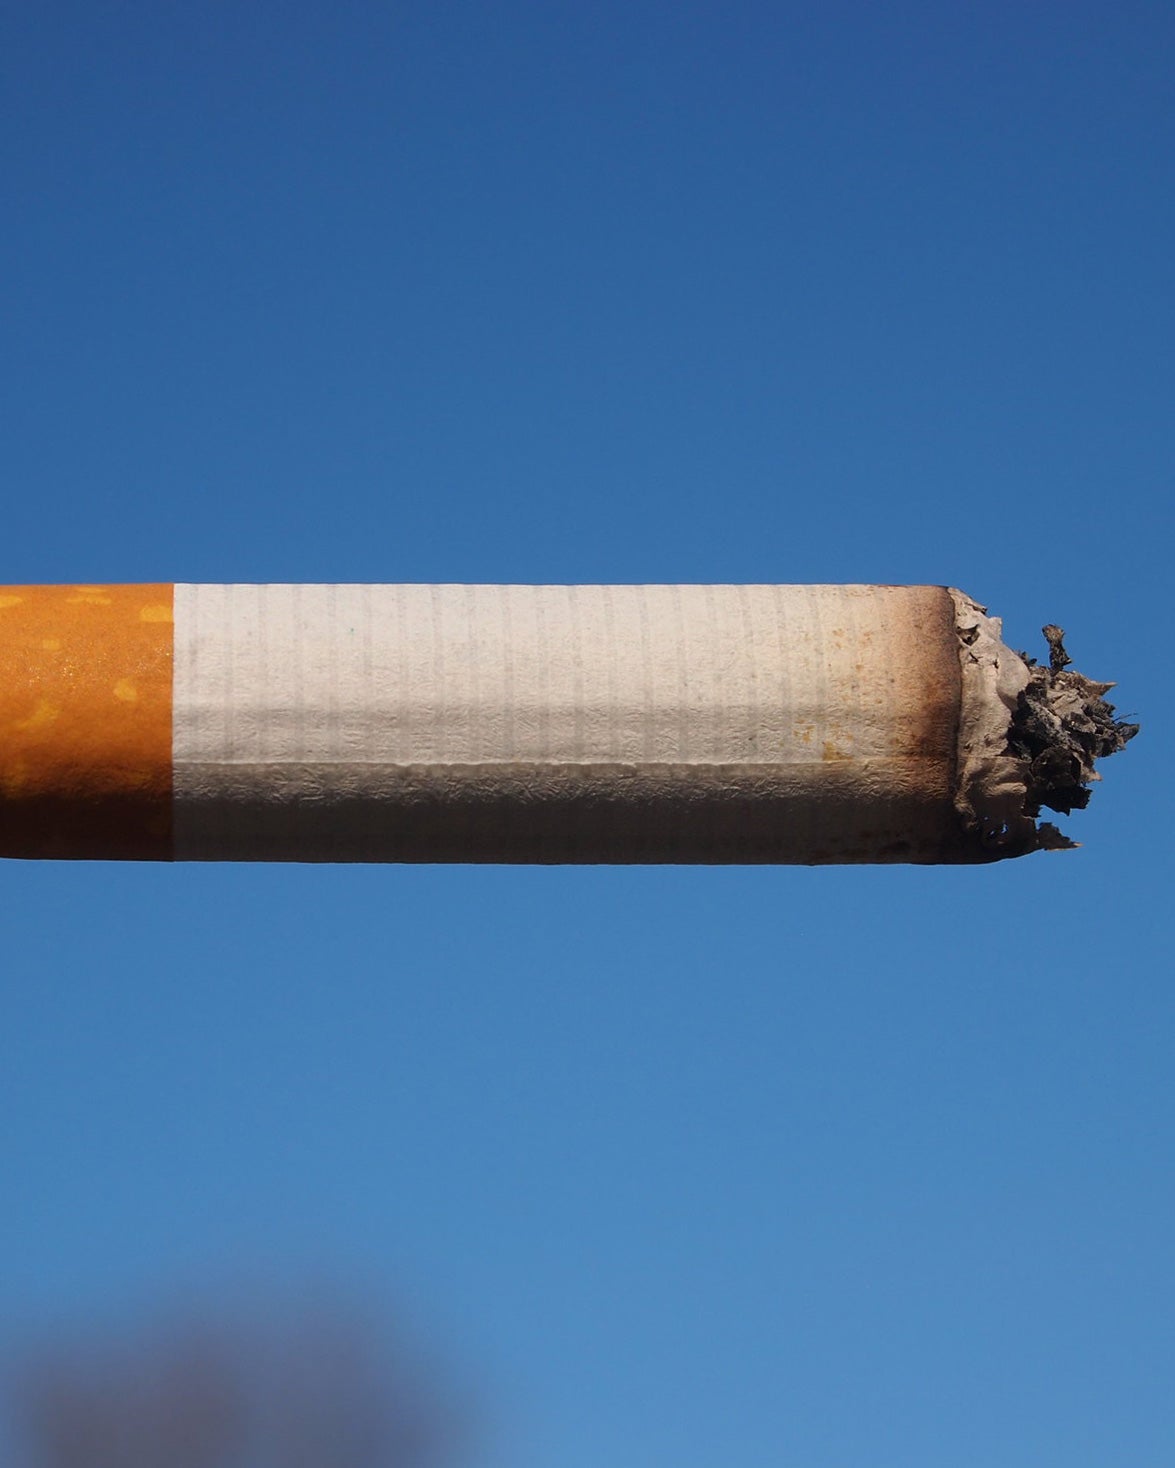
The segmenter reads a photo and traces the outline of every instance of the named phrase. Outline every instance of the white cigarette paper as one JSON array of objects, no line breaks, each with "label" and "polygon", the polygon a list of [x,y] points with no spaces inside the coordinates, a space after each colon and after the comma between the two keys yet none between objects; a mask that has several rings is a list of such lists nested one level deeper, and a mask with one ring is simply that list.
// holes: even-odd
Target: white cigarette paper
[{"label": "white cigarette paper", "polygon": [[174,856],[200,860],[793,863],[986,861],[1060,843],[1032,819],[1026,758],[1010,746],[1010,727],[1031,671],[1000,639],[1000,625],[965,595],[941,587],[769,586],[176,585],[173,746]]}]

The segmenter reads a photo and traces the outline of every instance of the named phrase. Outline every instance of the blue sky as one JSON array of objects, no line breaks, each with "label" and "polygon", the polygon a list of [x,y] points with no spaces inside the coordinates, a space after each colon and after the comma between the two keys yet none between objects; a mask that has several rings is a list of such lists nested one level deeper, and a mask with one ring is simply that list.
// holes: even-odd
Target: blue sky
[{"label": "blue sky", "polygon": [[1,1310],[10,1347],[48,1326],[113,1321],[244,1278],[282,1291],[321,1277],[407,1312],[480,1401],[475,1468],[780,1468],[1102,1467],[1175,1461],[1175,1174],[1166,623],[1175,474],[1175,151],[1170,88],[1175,12],[1160,4],[980,5],[152,4],[42,2],[0,20],[3,581],[870,581],[956,583],[1004,616],[1010,642],[1040,652],[1043,621],[1063,623],[1082,671],[1112,679],[1144,733],[1067,827],[1084,848],[976,870],[320,868],[5,864],[0,1040]]}]

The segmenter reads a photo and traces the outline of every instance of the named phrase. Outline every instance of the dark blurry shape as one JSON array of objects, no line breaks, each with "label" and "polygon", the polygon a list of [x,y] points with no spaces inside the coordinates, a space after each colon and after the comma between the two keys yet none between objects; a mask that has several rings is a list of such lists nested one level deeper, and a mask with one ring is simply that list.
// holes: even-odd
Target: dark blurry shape
[{"label": "dark blurry shape", "polygon": [[18,1372],[11,1395],[17,1439],[24,1453],[19,1468],[447,1468],[455,1463],[460,1431],[431,1375],[353,1314],[334,1309],[242,1323],[202,1323],[94,1340],[41,1352]]}]

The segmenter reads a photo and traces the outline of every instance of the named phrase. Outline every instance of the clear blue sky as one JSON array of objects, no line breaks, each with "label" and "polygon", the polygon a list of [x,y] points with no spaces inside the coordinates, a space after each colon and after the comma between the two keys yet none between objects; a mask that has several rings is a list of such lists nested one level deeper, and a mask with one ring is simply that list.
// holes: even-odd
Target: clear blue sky
[{"label": "clear blue sky", "polygon": [[0,482],[4,581],[875,581],[956,583],[1004,616],[1010,641],[1039,651],[1042,621],[1062,622],[1082,670],[1119,680],[1118,706],[1145,727],[1068,829],[1085,848],[984,869],[397,869],[4,864],[0,1049],[0,1237],[5,1340],[53,1321],[106,1321],[226,1277],[330,1275],[357,1291],[403,1301],[486,1408],[473,1468],[1106,1468],[1175,1463],[1175,1007],[1171,955],[1169,587],[1175,478],[1175,209],[1174,12],[1168,4],[493,4],[39,3],[0,20]]}]

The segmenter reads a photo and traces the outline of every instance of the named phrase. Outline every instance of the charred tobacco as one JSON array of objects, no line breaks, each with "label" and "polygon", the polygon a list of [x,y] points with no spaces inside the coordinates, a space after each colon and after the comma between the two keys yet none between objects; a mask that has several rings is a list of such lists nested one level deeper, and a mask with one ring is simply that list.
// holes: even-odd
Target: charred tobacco
[{"label": "charred tobacco", "polygon": [[1051,624],[1042,628],[1050,650],[1049,667],[1042,666],[1029,656],[1021,654],[1029,670],[1029,683],[1021,692],[1009,731],[1009,750],[1027,766],[1027,793],[1024,813],[1034,819],[1044,807],[1065,814],[1089,804],[1089,784],[1096,779],[1095,761],[1120,751],[1139,731],[1139,725],[1117,718],[1115,707],[1104,697],[1115,684],[1094,681],[1071,669],[1071,660],[1064,646],[1064,630]]}]

